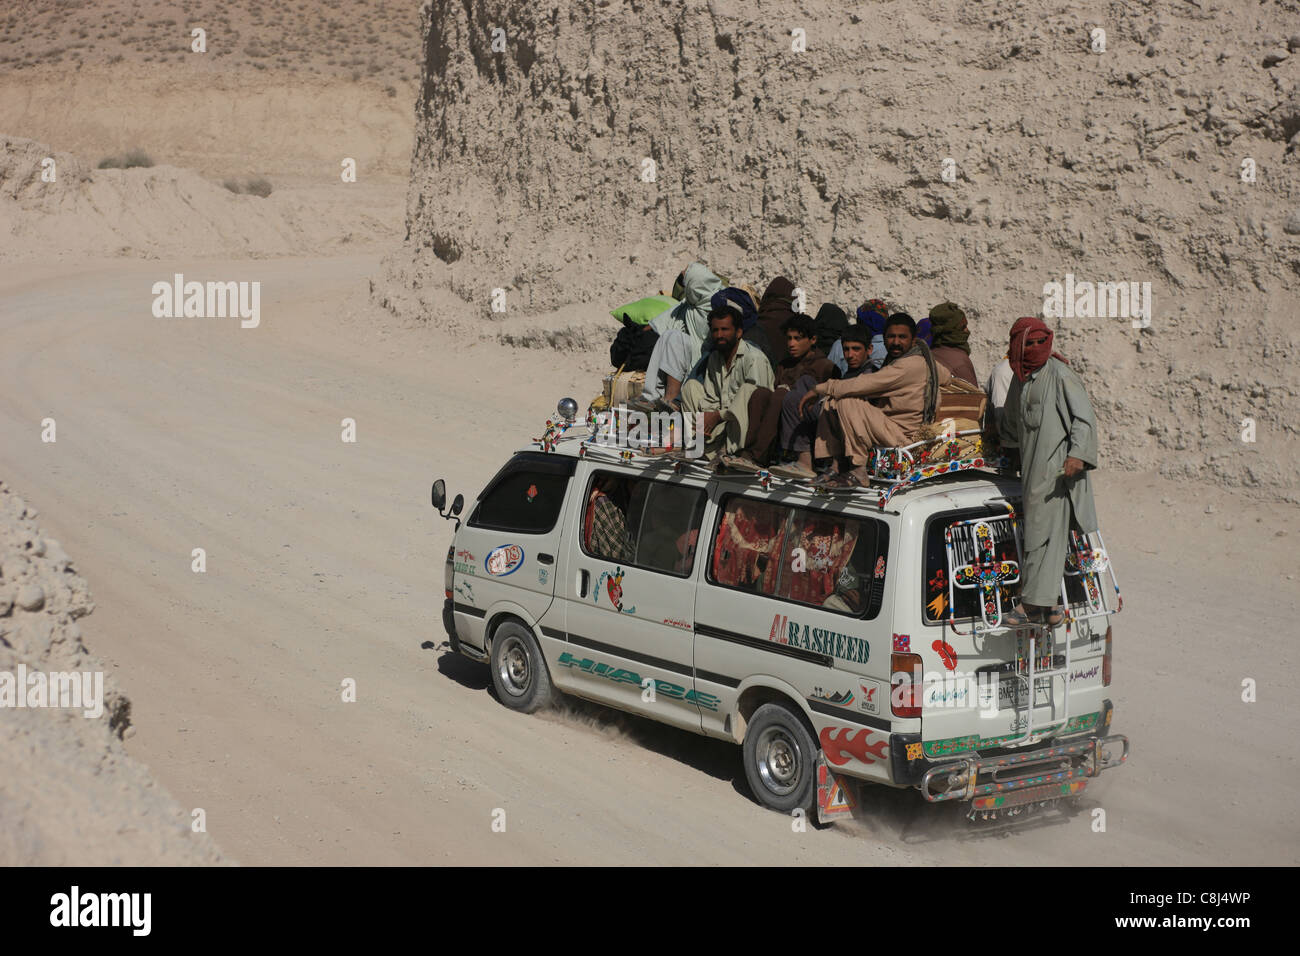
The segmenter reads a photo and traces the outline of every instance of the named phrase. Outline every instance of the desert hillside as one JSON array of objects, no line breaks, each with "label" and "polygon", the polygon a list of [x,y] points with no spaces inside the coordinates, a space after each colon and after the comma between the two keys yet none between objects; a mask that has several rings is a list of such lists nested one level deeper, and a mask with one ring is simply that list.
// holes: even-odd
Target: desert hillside
[{"label": "desert hillside", "polygon": [[[0,9],[0,132],[34,139],[76,154],[92,165],[111,155],[140,149],[158,163],[190,168],[209,178],[271,176],[274,182],[337,182],[343,157],[357,160],[359,181],[405,182],[411,147],[411,110],[419,64],[418,4],[401,0],[314,0],[266,4],[252,0],[203,0],[182,4],[160,0],[18,0]],[[203,29],[204,52],[193,51],[195,29]]]},{"label": "desert hillside", "polygon": [[[381,301],[400,314],[433,315],[425,290],[450,286],[505,339],[540,314],[581,329],[592,347],[606,346],[611,327],[595,323],[603,309],[666,285],[694,257],[760,288],[786,273],[806,290],[810,312],[827,299],[848,307],[880,295],[919,315],[946,297],[963,304],[974,321],[976,365],[983,375],[1000,356],[1011,321],[1043,309],[1045,283],[1066,281],[1150,283],[1150,327],[1123,315],[1057,318],[1058,346],[1083,374],[1099,407],[1105,465],[1260,487],[1297,497],[1296,283],[1300,276],[1300,93],[1300,5],[1292,1],[1116,4],[904,2],[860,4],[718,0],[707,5],[561,0],[545,5],[434,0],[424,7],[424,73],[418,101],[406,247],[391,259]],[[506,291],[507,313],[491,316],[491,293]]]}]

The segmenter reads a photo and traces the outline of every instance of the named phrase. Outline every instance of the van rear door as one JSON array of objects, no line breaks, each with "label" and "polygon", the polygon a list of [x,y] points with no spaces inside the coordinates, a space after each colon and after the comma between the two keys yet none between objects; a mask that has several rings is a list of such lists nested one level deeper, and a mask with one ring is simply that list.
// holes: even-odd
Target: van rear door
[{"label": "van rear door", "polygon": [[[989,626],[1016,604],[1020,588],[1019,571],[1022,564],[1016,519],[1007,507],[994,505],[936,513],[925,522],[923,576],[918,602],[925,636],[910,641],[910,652],[921,657],[922,738],[925,755],[931,759],[1026,743],[1094,728],[1101,712],[1104,690],[1100,675],[1108,616],[1089,617],[1051,629],[1008,629]],[[1076,575],[1063,583],[1076,618],[1087,613],[1079,604],[1084,594]],[[900,616],[915,620],[916,606],[900,609]],[[1031,673],[1035,684],[1030,704],[1029,683]]]}]

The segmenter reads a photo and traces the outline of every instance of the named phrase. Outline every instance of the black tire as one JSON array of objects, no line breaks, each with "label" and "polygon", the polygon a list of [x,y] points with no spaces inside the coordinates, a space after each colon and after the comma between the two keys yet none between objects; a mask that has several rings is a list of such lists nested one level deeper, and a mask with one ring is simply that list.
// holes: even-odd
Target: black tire
[{"label": "black tire", "polygon": [[490,662],[491,677],[500,702],[511,709],[530,714],[552,703],[553,688],[546,663],[536,640],[530,630],[516,621],[506,621],[497,627],[493,635]]},{"label": "black tire", "polygon": [[757,708],[748,724],[742,747],[745,774],[756,799],[765,807],[785,813],[798,808],[809,810],[813,804],[818,747],[801,716],[783,704],[767,703]]}]

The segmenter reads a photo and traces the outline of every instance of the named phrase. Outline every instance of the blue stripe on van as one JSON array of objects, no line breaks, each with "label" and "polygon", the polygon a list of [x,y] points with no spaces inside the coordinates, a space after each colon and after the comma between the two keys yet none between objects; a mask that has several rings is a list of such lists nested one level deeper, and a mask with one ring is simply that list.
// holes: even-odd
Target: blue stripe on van
[{"label": "blue stripe on van", "polygon": [[568,637],[569,643],[632,660],[687,677],[692,677],[692,669],[689,665],[685,665],[644,654],[624,648],[593,640],[569,633]]}]

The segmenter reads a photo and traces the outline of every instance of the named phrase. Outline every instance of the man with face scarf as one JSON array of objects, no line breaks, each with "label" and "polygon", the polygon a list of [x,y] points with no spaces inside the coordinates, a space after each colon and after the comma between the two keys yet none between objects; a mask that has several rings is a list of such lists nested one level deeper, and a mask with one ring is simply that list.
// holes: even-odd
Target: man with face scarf
[{"label": "man with face scarf", "polygon": [[1052,351],[1054,334],[1039,318],[1022,316],[1011,329],[1008,357],[1013,375],[999,431],[1004,449],[1019,449],[1024,509],[1021,605],[1002,618],[1010,626],[1030,624],[1058,625],[1065,612],[1059,605],[1069,535],[1072,528],[1086,533],[1099,530],[1088,472],[1097,466],[1098,452],[1095,414],[1081,380],[1061,356]]},{"label": "man with face scarf", "polygon": [[678,395],[681,385],[699,360],[709,331],[708,316],[713,295],[724,287],[717,276],[701,263],[692,263],[682,274],[682,302],[651,320],[650,325],[659,335],[646,370],[645,387],[641,397],[648,402],[661,397],[670,401]]},{"label": "man with face scarf", "polygon": [[955,303],[945,302],[930,309],[929,317],[932,324],[932,340],[931,349],[935,359],[947,367],[954,376],[961,378],[973,385],[978,385],[977,375],[970,358],[969,332],[966,314]]}]

